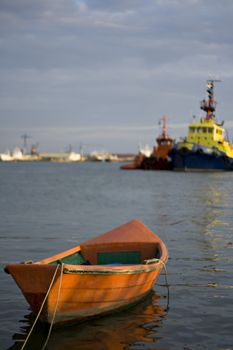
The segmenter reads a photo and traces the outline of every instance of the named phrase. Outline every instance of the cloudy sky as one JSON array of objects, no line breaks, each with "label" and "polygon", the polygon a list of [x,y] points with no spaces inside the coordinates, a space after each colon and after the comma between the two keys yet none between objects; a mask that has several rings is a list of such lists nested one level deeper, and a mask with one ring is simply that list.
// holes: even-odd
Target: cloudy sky
[{"label": "cloudy sky", "polygon": [[99,150],[106,150],[114,152],[136,152],[139,143],[152,145],[159,131],[158,121],[164,114],[169,117],[169,133],[177,139],[185,134],[187,125],[194,114],[200,116],[199,103],[205,96],[206,78],[222,79],[221,83],[216,84],[215,95],[218,102],[217,113],[219,120],[225,120],[225,124],[233,138],[233,88],[233,0],[53,0],[0,0],[0,152],[24,144],[21,136],[25,133],[29,135],[28,144],[39,143],[39,151],[63,151],[71,145],[75,151],[82,144],[86,151]]}]

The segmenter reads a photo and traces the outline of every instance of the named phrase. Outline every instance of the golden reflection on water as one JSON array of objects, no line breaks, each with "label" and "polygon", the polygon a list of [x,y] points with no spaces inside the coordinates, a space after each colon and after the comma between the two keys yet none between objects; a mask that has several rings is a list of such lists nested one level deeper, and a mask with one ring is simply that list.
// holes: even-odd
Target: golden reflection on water
[{"label": "golden reflection on water", "polygon": [[[160,338],[159,331],[163,317],[167,314],[167,306],[163,306],[159,305],[160,300],[160,296],[153,291],[152,294],[135,306],[124,311],[88,322],[71,326],[61,329],[54,330],[48,344],[47,349],[54,350],[61,350],[65,349],[74,350],[80,349],[85,350],[103,350],[111,349],[115,350],[128,349],[133,349],[135,343],[157,343]],[[47,335],[47,330],[39,324],[33,333],[28,344],[24,350],[31,349],[36,350],[42,348]],[[17,342],[8,350],[19,350],[22,346],[22,339],[26,338],[26,335],[29,331],[33,320],[28,319],[25,326],[21,328],[23,333],[14,334],[13,338]]]},{"label": "golden reflection on water", "polygon": [[197,197],[199,205],[202,208],[200,217],[199,218],[204,230],[205,235],[215,236],[215,229],[219,230],[222,227],[226,228],[231,226],[230,222],[228,221],[228,217],[233,208],[228,187],[224,185],[224,178],[222,181],[213,181],[201,184]]}]

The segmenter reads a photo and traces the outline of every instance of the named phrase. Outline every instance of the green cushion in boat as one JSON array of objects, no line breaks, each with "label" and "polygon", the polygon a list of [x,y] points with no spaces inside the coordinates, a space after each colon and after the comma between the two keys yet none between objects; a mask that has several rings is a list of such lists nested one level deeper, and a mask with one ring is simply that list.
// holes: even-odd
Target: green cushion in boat
[{"label": "green cushion in boat", "polygon": [[63,258],[52,262],[52,264],[60,264],[65,263],[63,264],[78,265],[86,263],[84,258],[80,252],[77,252],[73,254],[68,256],[63,257]]},{"label": "green cushion in boat", "polygon": [[109,264],[113,264],[117,263],[122,264],[140,264],[141,262],[141,257],[140,252],[136,251],[124,251],[120,252],[111,252],[97,253],[97,264],[102,265]]}]

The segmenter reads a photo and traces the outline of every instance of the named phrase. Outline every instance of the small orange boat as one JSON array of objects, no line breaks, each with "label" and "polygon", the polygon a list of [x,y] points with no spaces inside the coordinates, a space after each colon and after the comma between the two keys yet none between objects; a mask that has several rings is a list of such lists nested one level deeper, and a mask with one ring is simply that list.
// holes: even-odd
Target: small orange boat
[{"label": "small orange boat", "polygon": [[59,325],[69,322],[80,321],[105,314],[121,309],[137,302],[149,293],[161,271],[164,267],[168,258],[168,251],[162,240],[140,221],[133,220],[108,232],[89,240],[75,247],[40,261],[6,265],[5,271],[11,275],[20,289],[35,314],[40,314],[40,320],[47,323]]}]

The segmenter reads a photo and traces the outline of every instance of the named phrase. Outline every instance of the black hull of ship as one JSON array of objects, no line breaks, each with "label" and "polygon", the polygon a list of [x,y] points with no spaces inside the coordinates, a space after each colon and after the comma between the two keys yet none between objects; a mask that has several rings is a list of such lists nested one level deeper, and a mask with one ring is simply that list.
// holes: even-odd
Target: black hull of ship
[{"label": "black hull of ship", "polygon": [[159,158],[153,157],[146,157],[148,158],[144,158],[140,166],[140,169],[147,170],[172,170],[173,166],[173,165],[171,161],[172,160]]},{"label": "black hull of ship", "polygon": [[213,154],[203,153],[196,151],[197,152],[192,151],[174,150],[171,155],[172,161],[172,166],[174,170],[183,171],[233,171],[233,158],[230,158],[223,154]]}]

